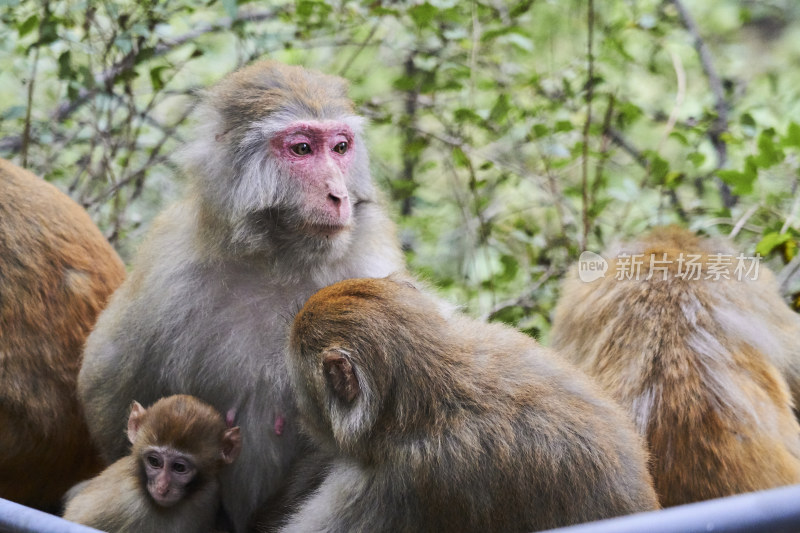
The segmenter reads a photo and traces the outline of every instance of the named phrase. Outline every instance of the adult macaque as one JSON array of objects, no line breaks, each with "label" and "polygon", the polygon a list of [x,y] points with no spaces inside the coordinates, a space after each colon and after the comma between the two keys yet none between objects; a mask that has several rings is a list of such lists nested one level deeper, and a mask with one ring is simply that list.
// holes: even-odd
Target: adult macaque
[{"label": "adult macaque", "polygon": [[382,210],[369,171],[361,118],[355,114],[343,80],[267,60],[234,73],[207,92],[202,100],[198,139],[184,151],[185,170],[191,186],[186,199],[160,215],[141,250],[128,280],[117,292],[89,338],[78,385],[92,433],[107,459],[115,459],[126,452],[120,424],[132,399],[148,402],[175,392],[196,395],[221,410],[236,404],[242,427],[243,457],[221,474],[223,504],[238,533],[246,530],[256,511],[283,488],[299,449],[297,425],[283,354],[290,318],[308,297],[319,288],[348,277],[383,276],[404,267],[391,222]]},{"label": "adult macaque", "polygon": [[441,308],[433,298],[407,283],[386,279],[345,280],[312,295],[293,322],[287,362],[304,428],[321,448],[336,456],[324,481],[284,526],[283,532],[332,532],[355,531],[394,532],[505,532],[538,530],[657,508],[641,439],[621,409],[571,365],[520,332],[498,324],[484,324]]},{"label": "adult macaque", "polygon": [[552,332],[552,345],[570,356],[629,410],[641,434],[647,438],[652,456],[651,469],[662,506],[668,506],[800,482],[800,430],[792,412],[792,398],[780,370],[800,362],[800,320],[781,300],[770,272],[763,265],[754,273],[752,265],[725,243],[698,237],[685,230],[673,227],[658,229],[642,239],[608,252],[609,268],[604,279],[583,283],[575,272],[565,281]]},{"label": "adult macaque", "polygon": [[128,420],[127,436],[132,445],[131,455],[119,459],[100,474],[79,487],[79,492],[68,501],[64,515],[65,519],[114,533],[198,533],[212,530],[219,505],[218,473],[222,467],[233,462],[241,450],[240,427],[231,427],[213,407],[191,396],[175,395],[159,400],[147,409],[134,401]]},{"label": "adult macaque", "polygon": [[0,159],[0,497],[49,511],[58,511],[63,493],[73,484],[100,471],[103,464],[91,443],[75,390],[84,341],[111,292],[122,282],[125,273],[123,264],[83,208],[50,184],[5,160]]}]

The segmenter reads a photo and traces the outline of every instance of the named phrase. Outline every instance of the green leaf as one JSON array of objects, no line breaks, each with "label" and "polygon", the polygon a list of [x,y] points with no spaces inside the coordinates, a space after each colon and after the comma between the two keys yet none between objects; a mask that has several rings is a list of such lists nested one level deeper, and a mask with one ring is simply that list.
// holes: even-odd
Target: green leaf
[{"label": "green leaf", "polygon": [[674,131],[670,132],[669,137],[676,140],[681,144],[684,146],[688,146],[689,145],[689,141],[688,140],[684,134],[678,131],[672,130]]},{"label": "green leaf", "polygon": [[515,278],[519,270],[519,261],[513,256],[504,254],[500,257],[500,261],[503,268],[502,272],[496,277],[497,281],[508,282]]},{"label": "green leaf", "polygon": [[788,127],[786,135],[782,143],[783,146],[789,146],[797,148],[800,148],[800,126],[795,122],[791,122]]},{"label": "green leaf", "polygon": [[408,12],[415,24],[419,28],[429,26],[431,22],[435,17],[438,11],[438,9],[426,1],[425,3],[411,7]]},{"label": "green leaf", "polygon": [[510,107],[508,96],[505,94],[500,94],[497,99],[489,115],[489,122],[496,124],[505,119],[508,114]]},{"label": "green leaf", "polygon": [[761,240],[756,247],[756,253],[766,256],[772,252],[776,248],[791,239],[791,235],[789,233],[769,232],[763,236]]},{"label": "green leaf", "polygon": [[764,168],[768,168],[783,161],[785,157],[784,153],[776,144],[774,140],[774,132],[771,130],[765,130],[759,134],[758,143],[759,152],[756,161],[759,167]]},{"label": "green leaf", "polygon": [[454,120],[459,123],[482,123],[483,121],[482,117],[481,117],[470,108],[459,108],[454,111]]},{"label": "green leaf", "polygon": [[667,175],[670,170],[668,162],[655,152],[647,149],[643,154],[650,162],[650,173],[656,183],[664,184]]},{"label": "green leaf", "polygon": [[461,148],[455,146],[452,150],[452,154],[455,165],[461,167],[467,167],[469,164],[469,160],[466,155]]},{"label": "green leaf", "polygon": [[58,59],[59,68],[58,75],[59,79],[68,80],[74,78],[74,72],[71,66],[71,53],[68,49],[60,55]]},{"label": "green leaf", "polygon": [[541,138],[549,135],[550,131],[547,125],[539,123],[534,125],[531,132],[534,138]]},{"label": "green leaf", "polygon": [[700,168],[706,160],[706,156],[700,152],[692,152],[686,157],[696,168]]},{"label": "green leaf", "polygon": [[159,91],[164,88],[164,83],[161,74],[163,71],[168,69],[168,66],[157,66],[151,69],[150,70],[150,77],[152,86],[154,91]]},{"label": "green leaf", "polygon": [[23,22],[17,26],[17,30],[20,37],[25,36],[38,26],[39,20],[38,16],[34,14],[29,17]]},{"label": "green leaf", "polygon": [[574,126],[571,121],[564,120],[560,120],[556,122],[554,129],[555,132],[568,132],[574,130]]},{"label": "green leaf", "polygon": [[741,116],[740,121],[740,123],[744,126],[752,127],[756,127],[757,126],[755,121],[753,117],[749,113],[745,113]]},{"label": "green leaf", "polygon": [[58,38],[58,31],[57,33],[58,26],[57,21],[52,15],[43,20],[39,27],[39,38],[38,45],[46,45],[55,42]]},{"label": "green leaf", "polygon": [[748,157],[746,165],[745,171],[731,170],[721,170],[717,171],[717,176],[724,182],[732,187],[732,193],[739,195],[747,195],[752,193],[753,189],[753,185],[757,177],[757,169],[752,161],[752,157]]}]

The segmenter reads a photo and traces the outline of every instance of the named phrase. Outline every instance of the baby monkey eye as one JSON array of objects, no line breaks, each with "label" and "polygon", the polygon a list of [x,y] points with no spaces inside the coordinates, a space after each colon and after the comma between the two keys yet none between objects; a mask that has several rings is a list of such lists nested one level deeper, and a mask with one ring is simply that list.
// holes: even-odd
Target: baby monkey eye
[{"label": "baby monkey eye", "polygon": [[146,457],[146,459],[149,465],[157,468],[161,467],[161,462],[159,458],[153,455],[151,455]]},{"label": "baby monkey eye", "polygon": [[291,146],[290,148],[295,154],[300,155],[306,155],[311,153],[311,146],[307,143],[299,143]]},{"label": "baby monkey eye", "polygon": [[334,151],[340,154],[344,154],[348,149],[348,143],[343,141],[337,144],[333,147],[333,151]]},{"label": "baby monkey eye", "polygon": [[182,463],[174,463],[172,469],[177,473],[185,473],[188,469],[186,465]]}]

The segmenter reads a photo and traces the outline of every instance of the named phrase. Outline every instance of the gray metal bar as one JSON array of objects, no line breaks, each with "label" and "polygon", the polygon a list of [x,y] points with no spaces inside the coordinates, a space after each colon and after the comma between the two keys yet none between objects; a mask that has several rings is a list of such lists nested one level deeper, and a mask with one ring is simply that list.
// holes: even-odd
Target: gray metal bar
[{"label": "gray metal bar", "polygon": [[684,505],[653,512],[635,514],[623,517],[551,530],[552,533],[736,533],[800,533],[800,485],[791,486]]},{"label": "gray metal bar", "polygon": [[99,533],[98,530],[70,522],[56,516],[37,510],[0,498],[0,533]]},{"label": "gray metal bar", "polygon": [[[800,485],[774,489],[674,507],[659,511],[644,513],[551,530],[551,533],[775,533],[800,533]],[[0,499],[0,533],[99,533],[97,530],[69,522],[55,516],[5,500]]]}]

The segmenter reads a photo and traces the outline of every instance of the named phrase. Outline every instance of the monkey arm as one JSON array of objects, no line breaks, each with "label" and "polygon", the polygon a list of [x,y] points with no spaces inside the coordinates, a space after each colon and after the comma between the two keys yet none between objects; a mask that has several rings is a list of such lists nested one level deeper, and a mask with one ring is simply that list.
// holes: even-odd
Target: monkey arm
[{"label": "monkey arm", "polygon": [[[387,484],[388,478],[383,478],[375,471],[369,472],[365,469],[344,459],[337,459],[331,469],[329,474],[318,489],[302,504],[298,510],[279,531],[285,533],[365,533],[373,531],[405,531],[409,529],[389,519],[404,514],[397,494],[399,487]],[[395,506],[399,508],[392,512],[386,512],[384,505]]]}]

